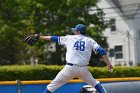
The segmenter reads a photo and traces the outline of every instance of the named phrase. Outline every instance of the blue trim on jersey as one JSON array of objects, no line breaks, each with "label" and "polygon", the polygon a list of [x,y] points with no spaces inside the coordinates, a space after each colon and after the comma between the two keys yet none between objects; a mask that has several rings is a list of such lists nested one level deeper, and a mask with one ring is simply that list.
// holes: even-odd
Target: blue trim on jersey
[{"label": "blue trim on jersey", "polygon": [[58,43],[58,38],[60,37],[56,36],[51,36],[51,40],[57,43]]},{"label": "blue trim on jersey", "polygon": [[107,54],[105,50],[101,47],[100,46],[97,50],[102,56]]}]

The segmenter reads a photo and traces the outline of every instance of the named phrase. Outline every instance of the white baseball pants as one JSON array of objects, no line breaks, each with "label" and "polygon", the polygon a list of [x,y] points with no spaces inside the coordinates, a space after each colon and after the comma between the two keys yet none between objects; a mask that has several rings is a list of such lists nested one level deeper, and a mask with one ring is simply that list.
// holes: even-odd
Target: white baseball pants
[{"label": "white baseball pants", "polygon": [[60,87],[71,80],[72,79],[76,77],[81,79],[87,83],[88,85],[92,85],[94,87],[96,87],[94,86],[100,82],[98,81],[96,81],[93,77],[91,73],[89,71],[87,66],[82,66],[82,67],[75,65],[71,66],[69,65],[65,65],[65,67],[59,72],[55,78],[47,87],[48,90],[52,92],[53,92]]}]

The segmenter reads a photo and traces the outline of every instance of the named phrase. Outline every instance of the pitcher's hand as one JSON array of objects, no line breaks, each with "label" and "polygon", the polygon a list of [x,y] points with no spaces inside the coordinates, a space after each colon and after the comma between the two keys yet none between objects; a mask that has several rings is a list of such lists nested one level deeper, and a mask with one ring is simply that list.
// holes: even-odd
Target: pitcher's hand
[{"label": "pitcher's hand", "polygon": [[109,72],[113,72],[113,67],[110,63],[109,65],[108,63],[107,68],[109,71]]}]

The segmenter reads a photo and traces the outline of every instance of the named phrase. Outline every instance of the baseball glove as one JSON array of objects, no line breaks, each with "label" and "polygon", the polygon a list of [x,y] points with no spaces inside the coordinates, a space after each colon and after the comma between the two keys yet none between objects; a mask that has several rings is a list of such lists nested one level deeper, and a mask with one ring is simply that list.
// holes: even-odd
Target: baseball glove
[{"label": "baseball glove", "polygon": [[33,46],[38,40],[40,36],[39,34],[34,34],[36,35],[31,35],[26,37],[24,40],[24,42],[25,42],[29,45]]}]

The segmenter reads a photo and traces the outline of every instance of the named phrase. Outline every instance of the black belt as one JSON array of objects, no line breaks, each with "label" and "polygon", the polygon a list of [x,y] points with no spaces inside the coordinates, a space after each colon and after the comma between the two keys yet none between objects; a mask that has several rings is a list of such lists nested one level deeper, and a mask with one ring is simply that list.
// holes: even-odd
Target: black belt
[{"label": "black belt", "polygon": [[82,66],[75,64],[70,63],[66,63],[67,65],[74,66],[74,65],[77,66],[81,67],[86,66],[88,65],[82,65]]},{"label": "black belt", "polygon": [[69,63],[65,63],[68,65],[73,66],[75,64]]}]

